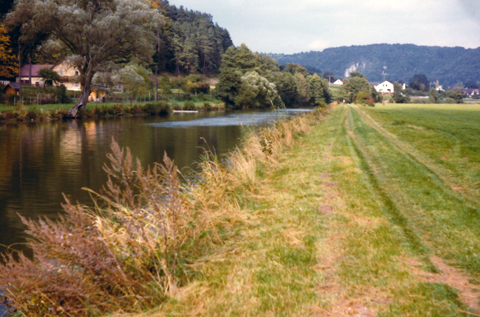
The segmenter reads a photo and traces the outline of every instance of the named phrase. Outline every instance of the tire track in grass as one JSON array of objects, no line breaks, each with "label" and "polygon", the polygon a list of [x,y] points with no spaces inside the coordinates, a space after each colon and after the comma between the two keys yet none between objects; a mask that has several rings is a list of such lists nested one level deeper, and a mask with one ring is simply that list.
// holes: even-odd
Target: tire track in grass
[{"label": "tire track in grass", "polygon": [[[451,198],[465,204],[474,211],[480,214],[480,199],[478,190],[470,189],[465,189],[460,186],[463,182],[452,174],[452,172],[436,164],[430,159],[425,157],[421,153],[414,149],[411,145],[400,140],[393,134],[384,128],[363,110],[356,106],[353,108],[363,119],[366,124],[379,133],[383,137],[400,153],[411,162],[417,165],[434,183],[442,191]],[[442,131],[442,133],[451,134],[457,144],[460,141],[450,133]]]},{"label": "tire track in grass", "polygon": [[[422,260],[432,272],[437,273],[427,278],[433,281],[448,285],[460,291],[459,297],[474,311],[479,312],[477,287],[470,282],[472,276],[444,263],[442,259],[429,253],[444,253],[444,249],[456,263],[478,276],[478,269],[469,266],[468,259],[469,251],[467,247],[461,244],[461,238],[456,237],[450,241],[435,237],[431,239],[433,243],[430,250],[424,244],[432,233],[422,227],[422,222],[415,218],[415,214],[410,211],[411,206],[403,204],[399,196],[392,196],[392,189],[396,181],[400,184],[408,179],[399,180],[395,179],[387,183],[390,166],[383,161],[383,157],[376,157],[374,151],[378,148],[391,151],[390,155],[384,154],[389,158],[396,156],[402,158],[410,168],[427,177],[419,186],[435,185],[432,190],[441,191],[446,194],[449,190],[442,185],[441,180],[435,178],[435,174],[429,173],[429,169],[414,160],[380,132],[364,121],[362,116],[358,116],[355,123],[353,113],[358,114],[359,110],[349,107],[347,116],[344,122],[343,127],[350,136],[349,138],[357,154],[361,159],[362,166],[367,172],[373,187],[381,198],[386,210],[392,216],[392,222],[402,228],[405,235],[412,244],[413,248],[420,256]],[[418,202],[427,214],[423,222],[432,221],[434,226],[441,226],[440,231],[446,230],[454,233],[461,229],[455,219],[449,222],[443,222],[442,215],[431,214],[432,205],[427,201]],[[465,200],[447,195],[455,202],[448,202],[451,208],[456,207],[461,209],[462,205],[466,205]],[[478,229],[470,232],[468,237],[479,238]],[[403,190],[403,194],[407,196],[416,193],[413,191]],[[374,131],[368,131],[362,125],[366,124]],[[368,146],[369,141],[376,142],[373,148]],[[457,212],[449,217],[455,218],[462,213]],[[414,202],[419,196],[407,197]],[[459,224],[469,227],[462,219]],[[421,272],[419,277],[425,275]],[[422,180],[422,176],[416,179]],[[476,226],[471,224],[469,228]]]},{"label": "tire track in grass", "polygon": [[380,202],[391,220],[394,224],[401,228],[413,251],[419,255],[429,271],[434,272],[438,272],[437,268],[431,261],[428,255],[429,251],[423,244],[420,238],[412,229],[406,217],[403,216],[397,205],[387,192],[382,189],[382,186],[376,176],[380,173],[373,162],[369,159],[367,150],[363,141],[358,136],[354,134],[353,117],[352,119],[351,107],[348,107],[346,117],[344,118],[343,127],[345,133],[349,135],[348,141],[352,150],[359,159],[360,166],[366,173],[371,186],[381,200]]},{"label": "tire track in grass", "polygon": [[[453,189],[455,185],[451,183],[452,178],[458,185],[461,181],[452,176],[450,171],[446,170],[427,159],[409,144],[401,141],[393,134],[383,128],[371,117],[366,114],[362,109],[356,107],[351,110],[360,117],[362,122],[376,132],[380,142],[387,142],[396,153],[401,154],[410,165],[410,169],[417,170],[419,174],[425,175],[430,181],[422,181],[426,191],[440,193],[436,196],[443,201],[443,205],[430,201],[420,201],[421,210],[426,213],[424,219],[417,220],[417,226],[423,227],[424,242],[428,237],[436,246],[436,251],[438,255],[453,262],[467,271],[474,274],[479,278],[480,270],[480,210],[477,196],[472,195],[473,191],[467,192],[460,192]],[[418,195],[413,195],[411,200],[414,204]],[[410,213],[409,217],[416,217]]]}]

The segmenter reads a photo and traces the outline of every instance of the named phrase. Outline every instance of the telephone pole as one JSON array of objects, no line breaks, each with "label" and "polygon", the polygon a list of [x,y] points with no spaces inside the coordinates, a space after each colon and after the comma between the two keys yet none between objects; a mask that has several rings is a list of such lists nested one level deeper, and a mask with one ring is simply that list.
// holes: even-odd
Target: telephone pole
[{"label": "telephone pole", "polygon": [[[382,103],[384,107],[385,105],[385,101],[384,94],[385,92],[383,86],[382,88]],[[386,66],[384,66],[384,70],[382,71],[383,79],[383,84],[386,80],[385,79],[386,74],[387,75],[389,74],[385,73]]]}]

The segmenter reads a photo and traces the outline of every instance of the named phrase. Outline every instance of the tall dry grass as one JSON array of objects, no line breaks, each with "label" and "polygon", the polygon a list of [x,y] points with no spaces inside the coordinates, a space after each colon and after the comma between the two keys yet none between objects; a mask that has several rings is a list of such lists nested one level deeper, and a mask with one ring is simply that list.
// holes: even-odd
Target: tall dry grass
[{"label": "tall dry grass", "polygon": [[103,167],[108,176],[108,181],[100,193],[91,192],[95,207],[74,205],[65,196],[64,208],[66,215],[58,221],[43,219],[36,221],[22,218],[31,236],[29,243],[34,255],[32,260],[20,254],[17,258],[10,254],[4,255],[4,264],[0,264],[0,282],[7,304],[25,316],[93,316],[115,311],[120,312],[131,312],[140,311],[157,306],[168,296],[175,294],[178,288],[186,285],[198,274],[209,256],[221,256],[224,241],[235,238],[237,227],[248,222],[248,215],[242,212],[238,200],[238,192],[254,190],[257,179],[256,174],[258,162],[272,160],[280,149],[293,145],[296,135],[308,130],[311,123],[324,115],[329,109],[321,109],[310,115],[276,123],[273,127],[264,128],[248,137],[242,146],[231,153],[228,165],[221,164],[216,156],[211,154],[201,163],[202,171],[193,184],[181,182],[179,173],[173,162],[165,155],[163,163],[145,169],[137,160],[135,169],[130,149],[122,149],[113,140],[111,147],[112,153],[108,155],[109,163]]}]

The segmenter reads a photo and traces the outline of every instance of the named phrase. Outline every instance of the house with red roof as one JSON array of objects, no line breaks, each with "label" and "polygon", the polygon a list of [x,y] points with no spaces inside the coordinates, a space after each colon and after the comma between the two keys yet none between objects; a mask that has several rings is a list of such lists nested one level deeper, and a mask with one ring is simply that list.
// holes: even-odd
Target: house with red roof
[{"label": "house with red roof", "polygon": [[[30,65],[25,65],[21,68],[20,72],[20,76],[22,85],[29,85],[29,79],[31,73],[31,86],[43,86],[43,79],[39,75],[39,71],[44,68],[49,68],[54,70],[60,75],[61,79],[60,84],[65,85],[66,89],[69,90],[80,91],[81,87],[79,79],[79,71],[73,66],[68,63],[66,59],[54,65],[45,64],[41,65],[31,65],[31,71],[30,69]],[[17,76],[17,83],[19,80]]]}]

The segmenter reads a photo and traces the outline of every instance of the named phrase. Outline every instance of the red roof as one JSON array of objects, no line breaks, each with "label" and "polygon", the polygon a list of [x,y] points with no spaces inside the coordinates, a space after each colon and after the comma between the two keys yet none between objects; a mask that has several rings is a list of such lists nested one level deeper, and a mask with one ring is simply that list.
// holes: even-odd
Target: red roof
[{"label": "red roof", "polygon": [[[32,63],[32,69],[31,73],[32,77],[39,77],[38,73],[40,69],[45,68],[51,68],[55,65],[33,65]],[[20,75],[21,73],[21,77],[28,77],[29,75],[29,65],[25,65],[21,68]]]}]

